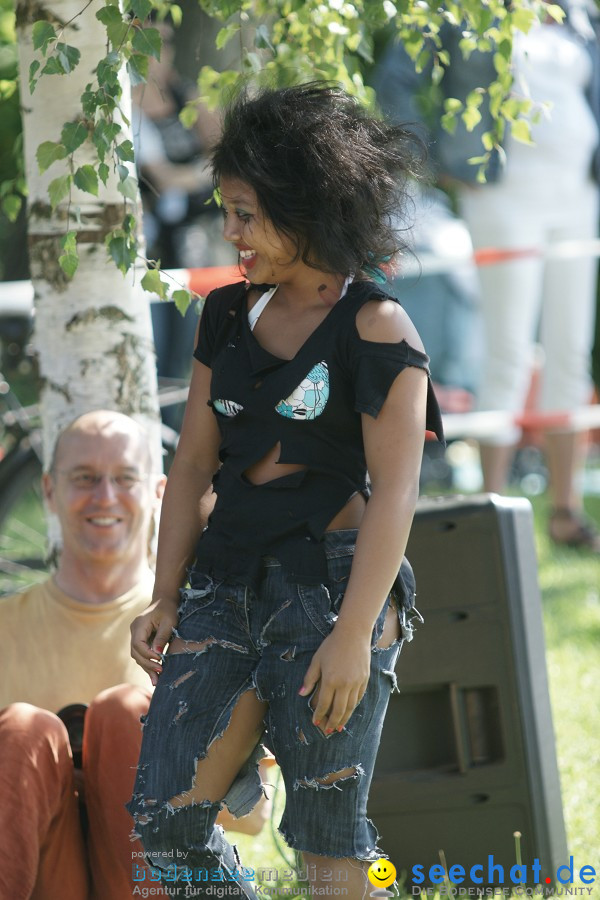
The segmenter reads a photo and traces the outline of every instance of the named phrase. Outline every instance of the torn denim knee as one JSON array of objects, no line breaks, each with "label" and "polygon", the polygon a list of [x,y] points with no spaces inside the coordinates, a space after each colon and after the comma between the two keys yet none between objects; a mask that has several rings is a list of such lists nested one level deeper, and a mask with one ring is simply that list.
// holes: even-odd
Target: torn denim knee
[{"label": "torn denim knee", "polygon": [[148,864],[163,873],[165,881],[172,882],[178,875],[173,863],[185,853],[185,868],[207,870],[221,869],[224,877],[231,887],[236,886],[239,890],[238,896],[247,900],[256,900],[256,895],[249,883],[243,879],[236,850],[225,839],[223,829],[215,824],[221,804],[208,801],[194,802],[186,806],[176,807],[166,800],[159,806],[157,801],[146,800],[136,794],[128,807],[134,818],[135,828],[131,839],[140,838]]}]

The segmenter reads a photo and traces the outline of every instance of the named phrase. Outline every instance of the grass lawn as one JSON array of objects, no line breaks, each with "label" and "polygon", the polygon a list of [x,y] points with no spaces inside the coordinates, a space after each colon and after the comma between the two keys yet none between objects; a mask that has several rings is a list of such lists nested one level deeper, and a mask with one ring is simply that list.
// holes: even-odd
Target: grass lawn
[{"label": "grass lawn", "polygon": [[[588,553],[555,548],[545,534],[546,501],[540,500],[534,504],[547,653],[547,661],[569,851],[577,860],[593,865],[600,874],[600,560]],[[596,520],[600,522],[600,497],[589,499],[587,507]],[[592,896],[600,896],[600,885]]]},{"label": "grass lawn", "polygon": [[[546,535],[547,501],[542,497],[533,501],[547,652],[547,663],[569,851],[574,857],[576,867],[592,865],[598,874],[597,883],[581,896],[600,898],[600,560],[588,553],[555,548]],[[293,854],[280,839],[277,843],[267,827],[255,838],[240,836],[235,838],[245,866],[275,868],[282,872],[293,862]],[[588,512],[600,522],[600,497],[591,497],[587,503]],[[279,789],[275,804],[277,824],[283,797]],[[297,882],[281,881],[289,887]],[[272,880],[264,883],[273,886],[277,883]]]}]

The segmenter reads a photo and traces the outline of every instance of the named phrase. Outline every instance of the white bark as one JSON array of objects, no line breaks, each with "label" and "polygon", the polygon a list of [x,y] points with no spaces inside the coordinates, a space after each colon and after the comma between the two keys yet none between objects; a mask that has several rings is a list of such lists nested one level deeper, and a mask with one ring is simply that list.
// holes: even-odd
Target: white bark
[{"label": "white bark", "polygon": [[[103,238],[124,216],[124,197],[116,190],[117,180],[112,171],[112,161],[107,159],[112,174],[105,188],[100,181],[98,198],[73,187],[71,196],[51,212],[47,190],[49,182],[70,170],[68,160],[58,160],[45,173],[40,174],[35,156],[38,145],[46,140],[59,141],[63,124],[82,117],[80,97],[87,83],[96,81],[92,70],[107,53],[105,29],[94,15],[104,5],[98,0],[85,7],[86,0],[48,0],[34,6],[23,0],[17,6],[18,34],[27,181],[29,192],[29,237],[31,269],[35,292],[35,341],[43,383],[42,408],[45,459],[47,464],[58,432],[79,414],[94,408],[117,409],[141,421],[149,432],[157,467],[162,466],[154,354],[148,296],[139,285],[140,274],[123,276],[107,256]],[[43,75],[32,96],[29,92],[29,65],[38,55],[32,50],[32,22],[44,18],[57,28],[72,19],[60,40],[81,50],[81,62],[70,75]],[[58,263],[60,239],[70,229],[78,232],[79,269],[72,280],[67,280]],[[93,161],[92,146],[86,141],[74,155],[74,168]],[[141,204],[134,209],[128,200],[129,210],[140,220]],[[131,132],[124,124],[122,138],[132,140]],[[128,84],[122,101],[125,108],[129,103]],[[80,220],[76,221],[76,207],[80,209]]]}]

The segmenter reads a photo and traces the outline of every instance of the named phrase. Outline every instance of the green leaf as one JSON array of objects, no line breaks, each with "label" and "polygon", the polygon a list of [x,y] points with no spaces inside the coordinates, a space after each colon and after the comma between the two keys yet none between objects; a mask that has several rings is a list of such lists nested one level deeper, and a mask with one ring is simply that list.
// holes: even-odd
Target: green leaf
[{"label": "green leaf", "polygon": [[146,19],[150,13],[154,5],[148,0],[131,0],[131,10],[136,17],[142,21]]},{"label": "green leaf", "polygon": [[162,43],[159,31],[155,28],[145,28],[147,29],[136,28],[132,43],[133,49],[148,56],[151,56],[158,60],[160,59],[160,55]]},{"label": "green leaf", "polygon": [[203,66],[198,77],[198,84],[202,99],[210,109],[215,109],[222,101],[224,97],[229,98],[235,96],[244,83],[244,76],[237,72],[230,70],[219,72],[208,66]]},{"label": "green leaf", "polygon": [[214,18],[225,21],[244,7],[244,0],[202,0],[201,5],[205,12]]},{"label": "green leaf", "polygon": [[168,285],[161,280],[159,271],[156,269],[149,269],[142,278],[141,283],[142,287],[147,291],[158,295],[161,300],[165,300],[167,296]]},{"label": "green leaf", "polygon": [[445,99],[444,104],[444,108],[447,113],[456,113],[461,111],[463,107],[462,103],[459,99],[450,97]]},{"label": "green leaf", "polygon": [[104,26],[114,25],[118,23],[123,23],[123,18],[117,6],[113,5],[106,5],[96,12],[96,17]]},{"label": "green leaf", "polygon": [[482,136],[482,143],[484,147],[488,152],[492,150],[494,146],[494,140],[492,134],[489,132],[485,132]]},{"label": "green leaf", "polygon": [[121,126],[117,123],[113,121],[106,121],[104,131],[109,144],[113,142],[121,132]]},{"label": "green leaf", "polygon": [[466,101],[466,105],[469,107],[473,107],[478,108],[482,104],[483,98],[483,93],[482,89],[478,88],[470,92],[467,96]]},{"label": "green leaf", "polygon": [[60,255],[58,260],[59,264],[69,279],[73,277],[79,265],[79,258],[76,247],[76,235],[74,231],[69,231],[61,240],[61,246],[64,252]]},{"label": "green leaf", "polygon": [[135,86],[146,82],[148,77],[149,59],[145,54],[135,53],[130,56],[127,66],[132,86]]},{"label": "green leaf", "polygon": [[55,179],[48,184],[48,193],[52,209],[55,209],[58,205],[69,193],[72,182],[72,177],[70,174],[66,174]]},{"label": "green leaf", "polygon": [[169,15],[172,22],[176,28],[180,26],[182,21],[183,15],[182,8],[177,4],[171,3],[169,7]]},{"label": "green leaf", "polygon": [[119,181],[117,188],[123,196],[135,202],[138,196],[138,184],[136,179],[129,175],[128,177]]},{"label": "green leaf", "polygon": [[67,153],[66,148],[60,142],[46,141],[38,146],[36,153],[36,157],[40,173],[46,171],[55,161],[66,158]]},{"label": "green leaf", "polygon": [[49,56],[40,74],[53,75],[57,74],[62,75],[66,74],[65,70],[58,56]]},{"label": "green leaf", "polygon": [[457,126],[457,122],[456,113],[452,112],[450,113],[446,113],[441,116],[440,121],[443,128],[450,134],[454,134]]},{"label": "green leaf", "polygon": [[511,23],[513,27],[525,33],[529,31],[534,23],[537,21],[537,16],[534,10],[521,7],[515,4],[514,8],[511,11]]},{"label": "green leaf", "polygon": [[104,162],[100,162],[98,168],[98,177],[106,187],[107,182],[110,172],[108,165]]},{"label": "green leaf", "polygon": [[116,153],[119,158],[125,161],[134,161],[134,148],[132,142],[129,140],[125,140],[115,147]]},{"label": "green leaf", "polygon": [[101,87],[109,87],[114,88],[118,81],[118,72],[120,63],[119,54],[113,51],[105,58],[99,62],[96,71],[98,82]]},{"label": "green leaf", "polygon": [[171,298],[180,314],[183,316],[187,311],[192,299],[190,292],[182,289],[174,291]]},{"label": "green leaf", "polygon": [[72,153],[82,145],[88,136],[88,128],[86,124],[81,121],[67,123],[64,125],[61,134],[61,140],[67,152]]},{"label": "green leaf", "polygon": [[40,67],[41,63],[37,60],[34,60],[31,64],[29,68],[29,85],[30,93],[33,93],[37,82],[35,79],[35,75]]},{"label": "green leaf", "polygon": [[192,101],[185,106],[179,113],[179,118],[185,128],[192,128],[198,118],[198,109],[196,101]]},{"label": "green leaf", "polygon": [[70,231],[65,235],[63,236],[60,242],[61,247],[64,251],[68,253],[76,251],[76,235],[75,231]]},{"label": "green leaf", "polygon": [[506,73],[510,71],[510,62],[502,54],[498,53],[493,53],[493,60],[496,71],[499,75]]},{"label": "green leaf", "polygon": [[5,215],[11,222],[15,222],[19,214],[23,202],[23,198],[15,194],[10,194],[2,199],[0,203],[0,207]]},{"label": "green leaf", "polygon": [[56,46],[57,55],[65,73],[68,74],[75,69],[80,60],[81,54],[79,50],[75,47],[59,42]]},{"label": "green leaf", "polygon": [[[93,142],[97,149],[99,158],[103,162],[106,155],[109,151],[113,142],[120,133],[121,129],[119,124],[103,119],[99,119],[94,129],[92,136]],[[126,173],[122,176],[125,177]]]},{"label": "green leaf", "polygon": [[32,30],[32,36],[33,48],[36,50],[41,50],[44,55],[45,55],[48,44],[57,38],[55,30],[49,22],[45,21],[38,21],[34,23]]},{"label": "green leaf", "polygon": [[559,5],[553,4],[549,4],[545,6],[545,13],[549,15],[558,23],[562,23],[565,17],[565,12]]},{"label": "green leaf", "polygon": [[462,112],[462,119],[468,132],[471,132],[481,120],[481,114],[477,108],[469,107]]},{"label": "green leaf", "polygon": [[[234,22],[220,29],[216,35],[215,44],[217,50],[222,50],[230,40],[239,32],[241,27],[239,23]],[[257,31],[257,35],[260,28],[266,27],[261,25]]]},{"label": "green leaf", "polygon": [[77,169],[74,175],[74,183],[79,189],[96,196],[98,195],[98,176],[96,171],[92,165],[84,165]]},{"label": "green leaf", "polygon": [[511,127],[511,133],[514,139],[522,143],[532,146],[535,145],[531,137],[529,123],[524,119],[519,119],[512,122]]},{"label": "green leaf", "polygon": [[477,42],[475,38],[471,36],[466,36],[460,40],[459,45],[463,58],[466,62],[468,60],[473,51],[477,50]]},{"label": "green leaf", "polygon": [[81,96],[82,111],[86,117],[93,118],[98,105],[98,97],[97,93],[91,90],[91,85],[87,85]]},{"label": "green leaf", "polygon": [[114,47],[120,47],[123,42],[126,38],[130,27],[128,23],[124,21],[120,11],[116,6],[110,5],[102,7],[96,14],[96,18],[106,27],[108,39]]},{"label": "green leaf", "polygon": [[117,267],[125,274],[134,262],[136,251],[135,244],[131,244],[127,237],[121,234],[116,234],[112,233],[106,237],[107,248],[110,255]]}]

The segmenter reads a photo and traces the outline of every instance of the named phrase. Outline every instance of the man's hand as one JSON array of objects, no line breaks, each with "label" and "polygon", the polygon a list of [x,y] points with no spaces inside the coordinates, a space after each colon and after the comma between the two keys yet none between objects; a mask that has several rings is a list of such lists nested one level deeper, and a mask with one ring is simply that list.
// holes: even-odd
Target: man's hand
[{"label": "man's hand", "polygon": [[365,693],[370,675],[371,651],[371,633],[365,634],[336,626],[329,636],[325,638],[313,657],[306,673],[300,694],[305,696],[311,693],[318,683],[319,687],[315,695],[313,722],[325,734],[329,734],[336,730],[341,731]]},{"label": "man's hand", "polygon": [[162,671],[162,655],[167,644],[178,621],[177,610],[177,603],[160,600],[153,603],[146,612],[136,618],[131,625],[131,656],[149,675],[153,685],[157,686],[158,678]]}]

